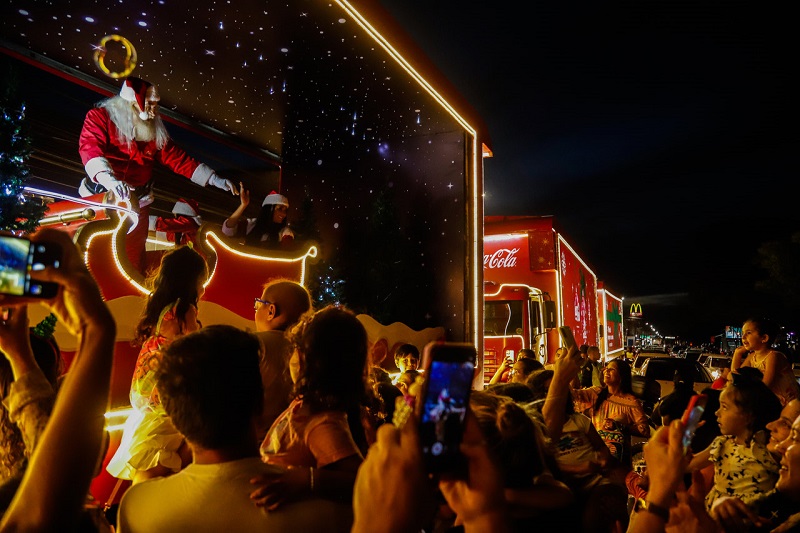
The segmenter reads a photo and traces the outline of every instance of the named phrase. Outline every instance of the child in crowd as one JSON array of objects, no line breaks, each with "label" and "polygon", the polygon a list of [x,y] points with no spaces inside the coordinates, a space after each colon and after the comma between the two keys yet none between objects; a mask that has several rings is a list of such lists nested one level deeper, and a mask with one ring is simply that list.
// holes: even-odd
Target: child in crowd
[{"label": "child in crowd", "polygon": [[731,370],[735,371],[742,367],[753,367],[763,372],[763,381],[777,396],[783,406],[793,399],[800,397],[800,386],[796,380],[790,363],[784,354],[772,348],[776,340],[779,331],[777,325],[769,319],[763,318],[751,318],[744,322],[742,330],[742,346],[736,348],[731,363]]},{"label": "child in crowd", "polygon": [[766,448],[769,437],[766,425],[778,417],[781,409],[778,399],[763,382],[748,375],[734,372],[732,380],[723,390],[720,396],[720,406],[716,413],[721,433],[706,449],[696,454],[689,464],[688,471],[693,472],[714,463],[714,484],[705,496],[706,508],[710,510],[715,500],[724,496],[737,496],[746,504],[753,502],[762,494],[772,489],[778,477],[779,464]]},{"label": "child in crowd", "polygon": [[394,355],[394,360],[397,367],[401,373],[402,373],[408,370],[418,370],[420,363],[420,354],[418,348],[412,344],[404,344],[398,347]]},{"label": "child in crowd", "polygon": [[[471,391],[470,408],[477,421],[490,453],[497,462],[502,478],[509,509],[511,531],[530,531],[532,521],[543,518],[555,511],[566,509],[572,502],[572,494],[567,486],[556,478],[548,468],[544,437],[539,427],[531,418],[524,408],[509,398],[482,391]],[[539,520],[536,531],[563,531],[563,524],[548,520]]]},{"label": "child in crowd", "polygon": [[329,306],[313,314],[307,314],[289,333],[294,348],[288,367],[294,384],[293,401],[273,424],[261,446],[261,455],[265,462],[288,467],[283,475],[254,478],[253,483],[260,486],[250,495],[256,504],[272,510],[286,502],[311,496],[347,500],[351,497],[356,474],[366,452],[368,440],[362,413],[363,407],[371,402],[367,384],[367,335],[364,328],[352,312],[341,307]]},{"label": "child in crowd", "polygon": [[172,425],[161,404],[155,385],[155,377],[162,350],[176,338],[199,329],[200,325],[197,319],[197,304],[204,291],[204,284],[209,274],[204,258],[189,246],[181,246],[164,254],[160,266],[148,276],[147,284],[151,291],[136,329],[134,343],[142,346],[134,370],[130,394],[131,405],[134,409],[126,424],[118,450],[107,466],[107,471],[116,478],[131,479],[134,483],[177,472],[191,462],[191,454],[182,436]]}]

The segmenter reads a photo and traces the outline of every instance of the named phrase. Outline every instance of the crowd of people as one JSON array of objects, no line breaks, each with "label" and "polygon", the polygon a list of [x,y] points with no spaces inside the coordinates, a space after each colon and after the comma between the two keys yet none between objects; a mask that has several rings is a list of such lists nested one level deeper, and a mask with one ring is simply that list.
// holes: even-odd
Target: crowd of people
[{"label": "crowd of people", "polygon": [[704,390],[708,404],[697,432],[686,442],[682,414],[694,391],[677,385],[649,417],[631,390],[631,368],[624,358],[601,361],[596,347],[563,349],[545,366],[526,350],[501,367],[489,385],[470,392],[460,448],[465,470],[432,474],[425,469],[415,404],[426,375],[418,346],[402,345],[392,355],[401,374],[395,379],[371,362],[368,335],[354,313],[341,305],[314,309],[312,297],[300,283],[282,279],[269,281],[254,299],[254,334],[230,325],[202,326],[197,306],[207,273],[204,259],[188,245],[167,252],[148,280],[151,291],[133,335],[141,349],[131,385],[132,414],[108,472],[131,483],[114,514],[90,505],[89,484],[98,473],[105,448],[103,422],[108,396],[117,327],[77,248],[65,233],[44,228],[30,238],[58,242],[65,249],[61,267],[34,272],[35,277],[61,285],[57,298],[43,302],[79,342],[71,369],[64,373],[56,343],[40,341],[28,325],[28,298],[0,295],[0,391],[3,395],[0,465],[3,516],[0,530],[136,532],[197,531],[509,532],[524,531],[645,532],[800,531],[800,400],[784,380],[780,354],[773,349],[775,331],[766,319],[747,319],[743,329],[744,348],[722,388]]}]

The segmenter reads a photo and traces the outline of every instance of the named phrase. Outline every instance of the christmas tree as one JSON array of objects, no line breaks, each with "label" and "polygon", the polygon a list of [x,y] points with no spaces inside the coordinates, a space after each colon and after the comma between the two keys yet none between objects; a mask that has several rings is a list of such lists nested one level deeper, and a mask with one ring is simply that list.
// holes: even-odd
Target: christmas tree
[{"label": "christmas tree", "polygon": [[[335,257],[328,260],[321,257],[309,269],[310,274],[307,279],[307,287],[317,306],[322,307],[331,304],[337,305],[346,303],[344,296],[345,282],[341,274],[338,262]],[[304,188],[305,194],[300,209],[300,218],[292,227],[300,241],[316,241],[319,246],[323,247],[323,240],[319,230],[318,223],[311,196],[307,187]]]},{"label": "christmas tree", "polygon": [[0,87],[0,230],[31,232],[37,228],[40,220],[47,208],[42,200],[24,196],[23,190],[28,180],[30,171],[26,163],[31,153],[31,140],[25,128],[25,104],[16,97],[16,76],[10,71],[4,78],[3,87]]}]

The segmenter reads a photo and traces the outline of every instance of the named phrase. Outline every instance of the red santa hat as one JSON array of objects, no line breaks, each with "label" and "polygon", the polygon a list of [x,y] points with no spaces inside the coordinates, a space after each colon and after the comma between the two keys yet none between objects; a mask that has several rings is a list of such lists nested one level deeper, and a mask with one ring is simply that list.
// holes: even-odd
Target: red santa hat
[{"label": "red santa hat", "polygon": [[262,207],[268,205],[283,205],[287,207],[290,205],[287,198],[273,190],[267,195],[262,203]]},{"label": "red santa hat", "polygon": [[152,86],[152,84],[137,77],[128,77],[123,83],[120,93],[120,97],[128,101],[138,103],[140,110],[139,116],[143,120],[147,120],[147,114],[145,111],[145,103],[148,89]]},{"label": "red santa hat", "polygon": [[201,218],[199,212],[199,205],[194,199],[186,199],[180,198],[173,207],[172,213],[176,215],[183,215],[192,218],[194,218],[198,225],[201,224]]}]

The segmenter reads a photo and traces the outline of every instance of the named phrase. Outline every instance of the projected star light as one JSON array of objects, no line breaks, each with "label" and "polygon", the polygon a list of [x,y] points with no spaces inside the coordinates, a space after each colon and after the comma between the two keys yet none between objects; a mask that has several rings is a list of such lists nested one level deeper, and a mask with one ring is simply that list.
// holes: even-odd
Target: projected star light
[{"label": "projected star light", "polygon": [[[463,165],[466,137],[461,126],[334,2],[246,0],[231,2],[199,0],[188,17],[185,3],[161,1],[68,4],[46,0],[24,0],[24,7],[0,19],[3,35],[19,45],[107,85],[102,90],[115,86],[92,60],[91,53],[102,51],[101,40],[112,32],[131,43],[139,57],[133,74],[159,86],[161,108],[166,118],[204,128],[235,146],[245,146],[264,160],[280,163],[280,192],[291,199],[290,219],[299,218],[302,200],[308,199],[319,222],[322,238],[329,248],[345,250],[354,270],[374,267],[380,257],[427,258],[406,268],[412,284],[434,272],[449,282],[458,283],[463,265],[463,239],[465,208],[468,182]],[[396,233],[379,246],[359,236],[383,227],[388,224]],[[243,177],[254,189],[262,176],[241,163]],[[419,283],[419,291],[434,294],[427,280]],[[212,145],[202,154],[212,160],[218,148]],[[182,126],[167,122],[171,134]],[[463,302],[451,302],[452,309],[463,309]],[[253,190],[252,195],[267,195],[269,190]],[[345,237],[358,242],[341,244]],[[120,65],[106,64],[110,71]],[[418,308],[421,315],[431,309]]]}]

